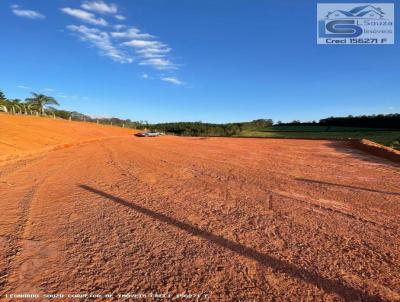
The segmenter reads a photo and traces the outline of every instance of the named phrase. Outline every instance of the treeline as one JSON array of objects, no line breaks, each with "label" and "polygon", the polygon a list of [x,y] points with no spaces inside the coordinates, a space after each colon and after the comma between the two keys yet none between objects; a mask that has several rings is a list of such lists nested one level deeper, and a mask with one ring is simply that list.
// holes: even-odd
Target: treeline
[{"label": "treeline", "polygon": [[270,119],[260,119],[249,122],[232,123],[220,124],[197,122],[187,122],[165,123],[161,123],[149,125],[149,129],[182,136],[232,136],[240,134],[243,130],[250,130],[263,128],[268,127],[273,125],[273,121]]},{"label": "treeline", "polygon": [[46,107],[50,106],[48,105],[53,105],[58,106],[59,104],[53,97],[47,96],[42,94],[32,93],[32,97],[27,98],[23,101],[19,99],[7,99],[2,91],[0,91],[0,111],[7,112],[15,114],[36,115],[45,115],[52,114],[51,109]]},{"label": "treeline", "polygon": [[346,117],[331,117],[319,120],[319,122],[314,121],[312,122],[302,122],[298,120],[293,121],[288,123],[283,123],[278,121],[277,125],[294,126],[329,126],[352,127],[366,128],[389,129],[400,129],[400,114],[388,114],[368,115],[354,116],[350,115]]},{"label": "treeline", "polygon": [[359,116],[337,117],[330,117],[325,119],[321,119],[319,122],[320,125],[333,126],[358,127],[377,128],[400,129],[400,114],[388,114],[384,115],[380,114],[378,115],[365,115]]},{"label": "treeline", "polygon": [[14,114],[18,114],[42,116],[46,116],[55,118],[59,118],[76,121],[93,122],[93,123],[104,124],[137,129],[145,129],[149,124],[145,121],[131,121],[130,119],[108,118],[97,118],[74,111],[61,110],[54,107],[55,106],[59,106],[59,102],[54,98],[43,94],[31,93],[33,95],[24,100],[18,99],[7,99],[5,95],[0,89],[0,112],[4,112]]},{"label": "treeline", "polygon": [[74,111],[60,110],[50,107],[51,113],[55,115],[56,117],[75,121],[79,121],[96,123],[100,124],[116,126],[137,129],[142,130],[148,128],[149,124],[145,121],[133,121],[129,119],[123,119],[112,117],[108,118],[102,117],[95,117],[87,115]]},{"label": "treeline", "polygon": [[387,114],[338,117],[331,117],[319,120],[319,122],[301,122],[297,120],[289,123],[284,123],[278,122],[274,126],[272,119],[259,119],[249,122],[227,123],[223,124],[196,122],[184,122],[164,123],[150,124],[146,121],[133,121],[129,119],[109,118],[97,118],[74,111],[61,110],[53,106],[59,106],[58,101],[52,97],[41,94],[34,93],[23,101],[19,99],[7,99],[2,91],[0,91],[0,111],[16,114],[50,116],[56,118],[97,123],[137,129],[141,130],[146,129],[161,131],[166,133],[184,136],[232,136],[239,135],[243,131],[258,131],[278,125],[295,126],[304,125],[336,126],[347,127],[400,129],[400,114]]}]

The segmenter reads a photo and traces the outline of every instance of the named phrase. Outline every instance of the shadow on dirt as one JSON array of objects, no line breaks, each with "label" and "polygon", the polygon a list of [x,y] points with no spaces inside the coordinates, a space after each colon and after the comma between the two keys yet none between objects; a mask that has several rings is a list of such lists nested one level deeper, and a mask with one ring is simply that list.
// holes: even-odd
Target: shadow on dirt
[{"label": "shadow on dirt", "polygon": [[339,152],[350,156],[357,159],[368,162],[373,163],[379,164],[388,165],[396,167],[400,167],[398,163],[366,152],[358,149],[352,146],[350,142],[342,141],[331,141],[326,144],[327,146],[332,148]]},{"label": "shadow on dirt", "polygon": [[308,179],[302,178],[296,178],[296,180],[297,180],[313,184],[318,184],[332,186],[344,187],[346,188],[364,191],[372,192],[377,193],[381,193],[385,194],[394,195],[400,196],[400,193],[383,191],[379,190],[365,188],[354,186],[349,185],[339,184],[328,182],[321,181]]},{"label": "shadow on dirt", "polygon": [[225,238],[203,230],[160,213],[156,212],[120,198],[86,185],[79,185],[79,187],[86,190],[99,195],[152,218],[168,224],[180,229],[192,235],[200,237],[208,241],[218,245],[242,256],[256,261],[262,265],[269,267],[277,271],[314,285],[328,293],[335,293],[347,301],[387,301],[377,296],[368,294],[359,289],[356,289],[338,280],[330,280],[317,274],[316,272],[306,270],[288,262],[274,258],[266,254],[259,252],[254,249],[232,241]]}]

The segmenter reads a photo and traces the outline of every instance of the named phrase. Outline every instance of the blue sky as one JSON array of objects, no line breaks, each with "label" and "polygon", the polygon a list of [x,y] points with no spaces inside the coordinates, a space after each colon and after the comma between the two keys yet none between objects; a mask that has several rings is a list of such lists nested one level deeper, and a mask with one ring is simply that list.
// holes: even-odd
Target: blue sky
[{"label": "blue sky", "polygon": [[9,98],[26,98],[30,91],[47,93],[59,100],[62,108],[99,116],[114,116],[152,122],[173,121],[194,121],[215,122],[243,121],[261,118],[271,118],[275,121],[312,120],[333,116],[400,112],[400,64],[398,44],[364,46],[356,45],[329,46],[316,44],[316,2],[285,0],[254,1],[238,0],[225,1],[205,0],[200,1],[174,0],[97,1],[45,0],[2,0],[0,4],[1,64],[0,87]]}]

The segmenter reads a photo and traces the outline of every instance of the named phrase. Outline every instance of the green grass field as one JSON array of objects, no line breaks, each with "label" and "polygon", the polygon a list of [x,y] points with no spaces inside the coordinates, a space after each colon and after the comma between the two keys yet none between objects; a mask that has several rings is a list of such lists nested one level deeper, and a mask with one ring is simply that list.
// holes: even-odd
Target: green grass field
[{"label": "green grass field", "polygon": [[400,150],[400,130],[369,129],[365,128],[341,127],[311,126],[280,126],[278,125],[256,131],[243,131],[237,136],[246,137],[257,137],[280,138],[305,138],[338,139],[345,139],[349,138],[360,139],[367,139],[383,145],[392,147],[396,149]]},{"label": "green grass field", "polygon": [[369,131],[384,131],[389,129],[370,128],[348,127],[331,126],[309,125],[288,126],[286,125],[276,125],[274,126],[269,127],[262,129],[259,130],[261,131],[272,132],[282,132],[286,131],[293,132],[355,132],[362,131],[360,132]]}]

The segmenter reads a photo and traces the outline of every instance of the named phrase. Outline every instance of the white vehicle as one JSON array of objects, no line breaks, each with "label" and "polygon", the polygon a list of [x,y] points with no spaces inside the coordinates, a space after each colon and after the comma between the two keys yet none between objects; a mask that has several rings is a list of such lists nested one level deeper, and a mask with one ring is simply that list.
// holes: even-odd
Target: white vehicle
[{"label": "white vehicle", "polygon": [[145,131],[143,132],[142,132],[135,134],[135,136],[142,137],[157,137],[161,135],[161,133],[156,131]]}]

